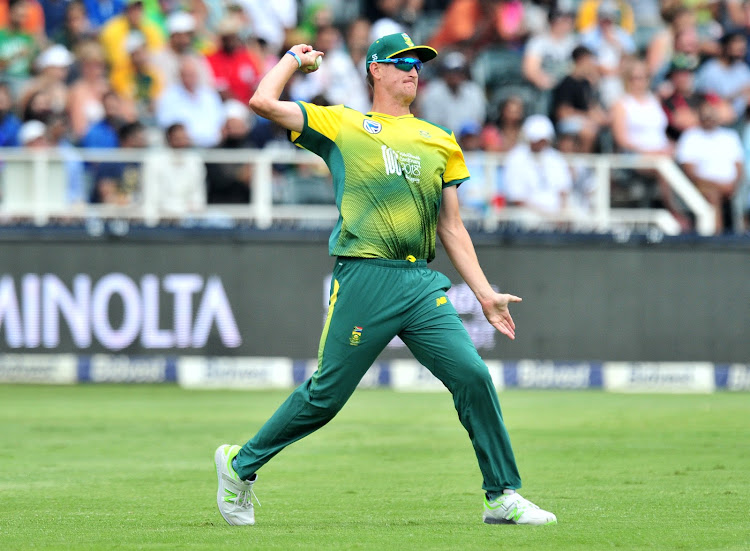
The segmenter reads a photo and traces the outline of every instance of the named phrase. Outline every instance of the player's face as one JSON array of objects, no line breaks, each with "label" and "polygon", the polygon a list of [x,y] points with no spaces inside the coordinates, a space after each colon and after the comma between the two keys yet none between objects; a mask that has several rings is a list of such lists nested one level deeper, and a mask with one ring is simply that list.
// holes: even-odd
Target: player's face
[{"label": "player's face", "polygon": [[419,76],[416,68],[412,67],[409,71],[405,71],[392,64],[380,63],[382,78],[381,83],[394,97],[406,104],[411,104],[416,97],[418,81]]}]

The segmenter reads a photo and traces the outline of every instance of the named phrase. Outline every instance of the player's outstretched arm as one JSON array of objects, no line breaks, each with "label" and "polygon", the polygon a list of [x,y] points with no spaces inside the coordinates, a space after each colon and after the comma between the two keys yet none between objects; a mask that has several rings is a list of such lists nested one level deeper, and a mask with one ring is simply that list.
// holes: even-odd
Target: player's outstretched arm
[{"label": "player's outstretched arm", "polygon": [[513,295],[494,292],[479,264],[473,244],[460,216],[459,205],[456,187],[452,186],[444,189],[437,230],[438,235],[453,265],[472,290],[479,301],[487,320],[499,331],[511,339],[515,339],[515,325],[508,308],[509,302],[519,302],[523,299]]},{"label": "player's outstretched arm", "polygon": [[254,112],[260,116],[270,120],[289,130],[299,132],[303,130],[304,119],[301,108],[295,102],[281,101],[279,99],[284,88],[296,70],[311,72],[316,71],[320,63],[316,61],[324,54],[315,50],[310,45],[300,44],[294,46],[289,50],[295,54],[286,53],[274,67],[264,76],[249,103]]}]

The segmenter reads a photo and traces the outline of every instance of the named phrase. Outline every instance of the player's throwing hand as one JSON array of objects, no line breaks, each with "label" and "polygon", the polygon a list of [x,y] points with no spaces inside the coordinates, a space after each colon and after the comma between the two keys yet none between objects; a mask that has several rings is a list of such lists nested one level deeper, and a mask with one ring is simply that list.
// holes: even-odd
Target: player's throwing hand
[{"label": "player's throwing hand", "polygon": [[324,53],[316,50],[311,45],[303,44],[292,46],[287,54],[291,55],[298,62],[298,69],[306,73],[310,73],[315,71],[320,67]]}]

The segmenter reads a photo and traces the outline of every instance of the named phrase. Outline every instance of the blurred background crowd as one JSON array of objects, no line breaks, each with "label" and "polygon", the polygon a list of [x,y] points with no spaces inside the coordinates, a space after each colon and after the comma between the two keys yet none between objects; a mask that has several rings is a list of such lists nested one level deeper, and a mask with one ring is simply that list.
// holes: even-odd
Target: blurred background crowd
[{"label": "blurred background crowd", "polygon": [[[595,183],[590,165],[572,163],[559,153],[622,153],[673,158],[704,197],[716,208],[719,232],[736,228],[748,211],[744,167],[750,148],[750,128],[747,124],[750,95],[750,0],[53,0],[1,0],[0,5],[0,147],[56,148],[70,156],[66,174],[69,201],[126,205],[136,198],[144,172],[164,183],[154,200],[179,213],[210,203],[246,203],[251,199],[249,165],[203,163],[194,149],[291,148],[284,132],[250,112],[246,104],[263,75],[293,43],[309,43],[326,54],[321,69],[309,75],[297,73],[285,92],[289,99],[324,104],[341,104],[367,113],[371,102],[363,58],[370,43],[379,36],[400,31],[441,51],[439,58],[423,68],[414,114],[452,130],[470,160],[482,152],[507,152],[491,201],[482,190],[481,167],[471,172],[476,176],[460,190],[466,206],[481,211],[519,204],[541,214],[573,209],[585,214],[591,207]],[[640,169],[613,173],[612,204],[626,206],[659,206],[669,209],[686,232],[695,224],[656,170]],[[150,148],[193,151],[178,163],[76,163],[77,148]],[[302,167],[287,177],[321,177],[314,168]],[[309,202],[332,202],[332,191],[306,197]]]}]

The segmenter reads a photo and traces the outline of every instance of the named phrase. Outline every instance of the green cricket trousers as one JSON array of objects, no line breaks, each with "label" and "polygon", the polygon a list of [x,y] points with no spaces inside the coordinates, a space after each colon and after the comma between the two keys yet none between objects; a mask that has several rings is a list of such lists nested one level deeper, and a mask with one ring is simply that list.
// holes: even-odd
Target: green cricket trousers
[{"label": "green cricket trousers", "polygon": [[508,435],[503,421],[497,394],[487,367],[480,357],[453,306],[446,296],[451,281],[444,275],[428,268],[426,261],[337,258],[333,274],[328,313],[318,351],[318,367],[312,377],[298,387],[237,455],[237,472],[242,479],[248,478],[286,446],[308,435],[330,421],[345,404],[370,366],[394,336],[399,335],[419,362],[432,372],[451,392],[458,415],[472,442],[483,477],[483,487],[488,493],[519,488],[521,483]]}]

